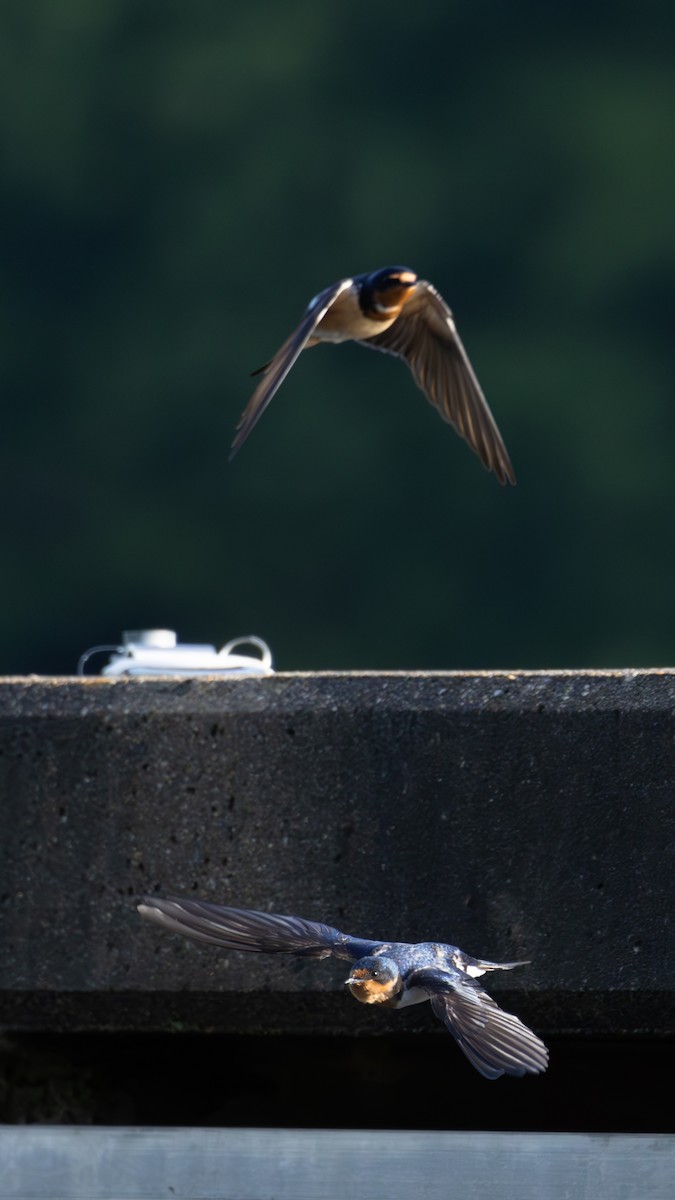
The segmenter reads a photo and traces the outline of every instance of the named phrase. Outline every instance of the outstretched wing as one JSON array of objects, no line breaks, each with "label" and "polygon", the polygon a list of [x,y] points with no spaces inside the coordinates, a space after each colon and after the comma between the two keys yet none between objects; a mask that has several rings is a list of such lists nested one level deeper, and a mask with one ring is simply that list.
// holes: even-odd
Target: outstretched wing
[{"label": "outstretched wing", "polygon": [[298,917],[222,906],[201,900],[145,896],[137,906],[139,913],[170,932],[180,934],[194,940],[218,945],[224,948],[257,953],[286,953],[296,957],[324,958],[332,956],[353,961],[367,953],[375,943],[350,937],[327,925]]},{"label": "outstretched wing", "polygon": [[494,1079],[504,1074],[519,1076],[544,1072],[548,1065],[548,1050],[542,1041],[514,1015],[502,1010],[491,997],[472,981],[453,982],[447,990],[430,996],[432,1010],[437,1017],[443,1021],[475,1068],[488,1079]]},{"label": "outstretched wing", "polygon": [[258,421],[326,313],[341,293],[352,286],[353,280],[349,278],[335,283],[318,294],[310,303],[298,327],[283,344],[266,367],[261,381],[251,397],[239,421],[229,456],[230,461],[243,444]]},{"label": "outstretched wing", "polygon": [[480,458],[486,468],[494,472],[500,483],[515,483],[515,476],[507,450],[457,331],[451,311],[438,291],[427,281],[419,281],[397,320],[384,331],[361,341],[362,345],[403,358],[410,368],[417,384],[442,417],[452,425]]}]

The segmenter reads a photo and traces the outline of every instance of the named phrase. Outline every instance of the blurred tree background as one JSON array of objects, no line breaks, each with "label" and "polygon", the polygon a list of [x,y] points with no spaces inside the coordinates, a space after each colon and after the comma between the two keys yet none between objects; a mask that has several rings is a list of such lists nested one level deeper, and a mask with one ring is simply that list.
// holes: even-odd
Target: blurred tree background
[{"label": "blurred tree background", "polygon": [[[223,642],[253,631],[269,640],[278,669],[549,667],[666,665],[675,661],[675,366],[672,349],[675,289],[674,8],[653,0],[549,4],[487,0],[418,0],[412,5],[256,0],[241,5],[214,0],[5,0],[0,13],[0,127],[2,135],[0,326],[3,401],[0,672],[73,673],[80,652],[129,628],[169,626],[185,641]],[[400,262],[434,282],[447,299],[511,454],[519,486],[503,489],[426,403],[403,364],[352,346],[319,349],[302,357],[238,458],[226,464],[234,427],[254,385],[247,372],[264,362],[293,328],[310,297],[336,278]]]}]

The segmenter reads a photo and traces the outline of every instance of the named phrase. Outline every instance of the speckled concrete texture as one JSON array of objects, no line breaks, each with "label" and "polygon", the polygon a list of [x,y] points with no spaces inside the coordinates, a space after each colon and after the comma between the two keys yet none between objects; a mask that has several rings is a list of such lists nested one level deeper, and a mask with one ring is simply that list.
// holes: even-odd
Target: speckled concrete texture
[{"label": "speckled concrete texture", "polygon": [[354,1003],[343,988],[344,964],[222,953],[165,934],[136,917],[133,899],[144,891],[182,894],[318,918],[357,934],[406,940],[439,939],[492,959],[532,958],[532,967],[489,981],[494,994],[542,1033],[667,1034],[674,1031],[673,852],[675,845],[675,670],[529,673],[297,674],[258,679],[0,679],[0,1024],[11,1029],[217,1029],[223,1031],[372,1033],[435,1028],[426,1006],[385,1015]]}]

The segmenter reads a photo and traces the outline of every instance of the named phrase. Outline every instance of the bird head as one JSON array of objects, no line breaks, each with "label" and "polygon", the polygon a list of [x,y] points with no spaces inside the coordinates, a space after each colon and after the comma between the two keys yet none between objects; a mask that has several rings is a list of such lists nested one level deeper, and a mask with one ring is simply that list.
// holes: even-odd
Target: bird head
[{"label": "bird head", "polygon": [[395,266],[377,270],[366,277],[365,286],[368,294],[372,296],[380,310],[400,308],[410,296],[417,283],[417,275],[411,269],[401,266]]},{"label": "bird head", "polygon": [[385,957],[369,956],[361,959],[354,965],[348,978],[345,982],[356,999],[366,1004],[382,1003],[391,999],[401,990],[402,982],[398,966],[394,961]]}]

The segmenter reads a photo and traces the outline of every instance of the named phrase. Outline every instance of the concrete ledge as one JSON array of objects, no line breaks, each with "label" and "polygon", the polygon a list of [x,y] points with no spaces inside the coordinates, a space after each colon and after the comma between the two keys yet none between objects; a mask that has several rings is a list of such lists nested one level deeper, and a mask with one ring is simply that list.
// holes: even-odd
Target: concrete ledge
[{"label": "concrete ledge", "polygon": [[533,966],[495,981],[494,992],[542,1033],[672,1034],[673,1030],[672,847],[675,841],[675,670],[651,671],[280,675],[263,679],[130,680],[21,678],[0,680],[0,1023],[12,1029],[196,1029],[375,1033],[436,1028],[425,1006],[398,1014],[373,1014],[344,995],[342,965],[218,953],[165,935],[136,918],[132,898],[144,891],[192,893],[228,903],[300,913],[364,935],[453,941],[476,955],[532,958]]},{"label": "concrete ledge", "polygon": [[593,1194],[618,1200],[670,1200],[675,1159],[675,1136],[654,1136],[460,1132],[256,1129],[33,1128],[0,1128],[0,1153],[3,1163],[0,1200],[41,1200],[67,1196],[75,1200],[151,1200],[165,1197],[216,1200],[338,1200],[354,1194],[365,1200],[408,1200],[413,1186],[425,1200],[446,1200],[449,1177],[460,1195],[482,1195],[487,1188],[492,1199],[561,1200]]}]

